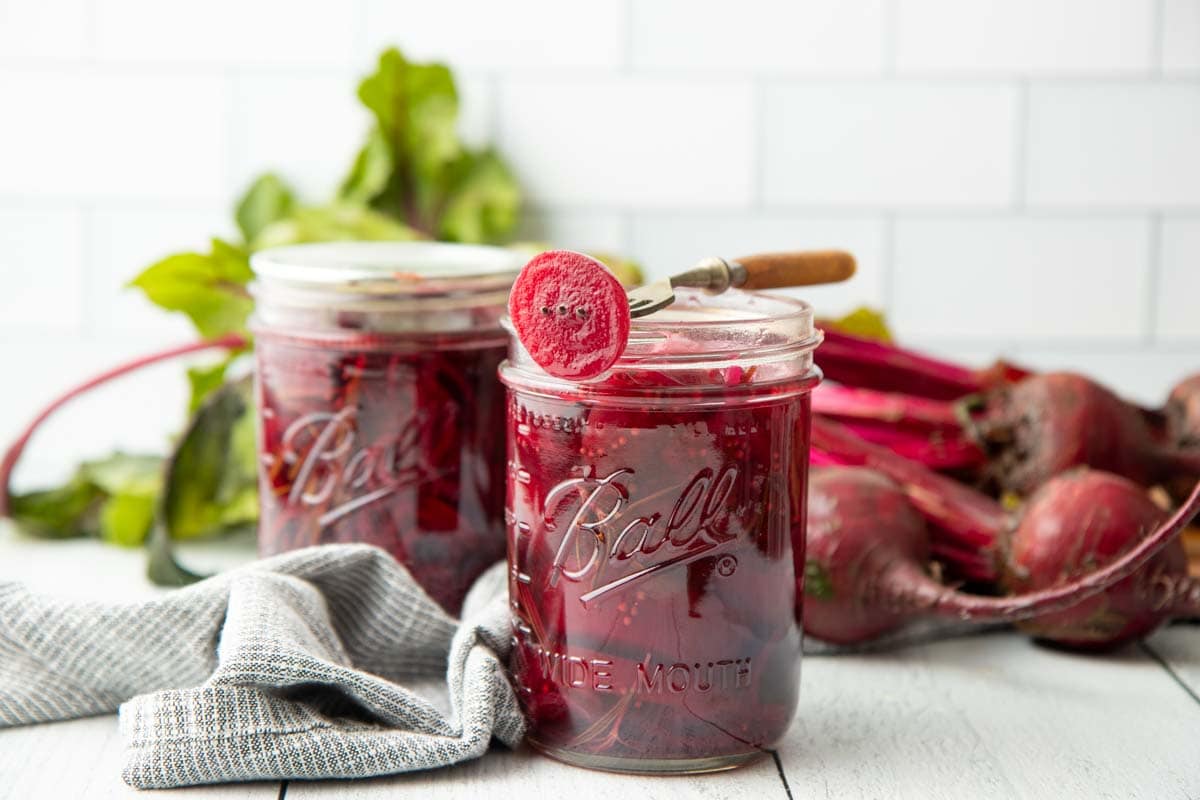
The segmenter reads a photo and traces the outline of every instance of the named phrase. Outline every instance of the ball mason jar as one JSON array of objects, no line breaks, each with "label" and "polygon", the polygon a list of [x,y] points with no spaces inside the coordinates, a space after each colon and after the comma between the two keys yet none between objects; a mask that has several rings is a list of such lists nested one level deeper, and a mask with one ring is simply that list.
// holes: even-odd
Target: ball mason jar
[{"label": "ball mason jar", "polygon": [[508,554],[515,643],[510,666],[530,727],[530,744],[559,760],[592,768],[645,773],[700,772],[730,768],[757,757],[780,739],[793,717],[798,698],[801,647],[800,606],[809,447],[810,393],[820,378],[811,356],[820,339],[809,305],[793,299],[732,291],[716,296],[679,289],[674,307],[633,322],[628,351],[607,374],[592,382],[565,382],[540,371],[516,340],[500,373],[508,389]]},{"label": "ball mason jar", "polygon": [[260,505],[259,546],[263,555],[321,543],[366,542],[388,549],[446,610],[456,614],[471,583],[487,566],[504,557],[504,392],[496,371],[507,350],[507,335],[500,323],[510,286],[525,258],[501,248],[433,243],[379,243],[349,242],[290,246],[262,251],[254,255],[256,312],[252,322],[256,355]]}]

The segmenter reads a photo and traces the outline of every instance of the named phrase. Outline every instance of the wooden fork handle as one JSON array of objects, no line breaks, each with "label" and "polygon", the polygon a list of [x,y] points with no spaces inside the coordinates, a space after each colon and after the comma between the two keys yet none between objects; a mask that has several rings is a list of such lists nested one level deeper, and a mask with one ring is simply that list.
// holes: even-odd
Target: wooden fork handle
[{"label": "wooden fork handle", "polygon": [[758,254],[736,259],[742,270],[734,266],[735,273],[745,272],[735,277],[734,284],[739,288],[751,290],[816,285],[843,281],[853,276],[856,270],[856,261],[849,252],[835,250],[819,251],[800,251]]}]

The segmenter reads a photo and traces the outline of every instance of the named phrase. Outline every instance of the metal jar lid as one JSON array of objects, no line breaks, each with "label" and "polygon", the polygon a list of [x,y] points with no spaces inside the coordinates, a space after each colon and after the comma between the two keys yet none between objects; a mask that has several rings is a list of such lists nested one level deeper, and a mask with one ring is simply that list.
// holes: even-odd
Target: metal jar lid
[{"label": "metal jar lid", "polygon": [[430,242],[330,242],[269,248],[252,255],[251,264],[257,278],[251,289],[256,301],[256,320],[271,327],[326,329],[360,325],[369,330],[398,331],[495,327],[511,286],[528,255],[501,247]]},{"label": "metal jar lid", "polygon": [[250,261],[259,281],[299,288],[373,295],[402,295],[444,293],[448,291],[507,289],[527,259],[520,252],[498,247],[431,242],[332,242],[326,243],[293,245],[268,249],[255,254]]}]

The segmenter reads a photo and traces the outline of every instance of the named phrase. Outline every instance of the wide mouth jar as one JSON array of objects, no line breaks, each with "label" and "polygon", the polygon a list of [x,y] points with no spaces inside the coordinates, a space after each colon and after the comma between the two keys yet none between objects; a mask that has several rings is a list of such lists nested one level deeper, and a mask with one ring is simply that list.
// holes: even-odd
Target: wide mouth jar
[{"label": "wide mouth jar", "polygon": [[508,388],[508,552],[515,645],[509,662],[536,748],[567,762],[599,769],[648,773],[699,772],[731,768],[762,755],[780,739],[793,717],[798,696],[801,632],[797,590],[803,561],[811,390],[820,378],[811,357],[820,339],[808,304],[786,298],[733,291],[715,296],[683,289],[671,309],[634,322],[628,350],[607,373],[587,383],[557,380],[538,368],[515,340],[500,375]]},{"label": "wide mouth jar", "polygon": [[254,319],[260,498],[259,546],[263,555],[332,541],[376,543],[396,556],[447,610],[456,614],[473,579],[504,554],[504,438],[497,423],[504,415],[504,392],[496,373],[508,345],[501,323],[509,288],[525,259],[520,253],[500,248],[419,242],[399,243],[344,242],[275,248],[255,254]]}]

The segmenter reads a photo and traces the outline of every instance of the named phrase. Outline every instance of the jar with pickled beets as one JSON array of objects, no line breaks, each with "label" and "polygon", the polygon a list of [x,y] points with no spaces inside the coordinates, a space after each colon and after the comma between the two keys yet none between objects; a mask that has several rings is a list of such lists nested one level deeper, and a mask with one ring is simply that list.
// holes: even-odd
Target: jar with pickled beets
[{"label": "jar with pickled beets", "polygon": [[819,379],[812,353],[820,339],[808,304],[780,297],[730,291],[718,296],[676,288],[676,303],[664,311],[632,321],[627,348],[610,369],[590,381],[569,381],[546,374],[516,339],[500,374],[508,389],[508,553],[515,646],[510,664],[535,747],[560,760],[587,767],[637,773],[687,773],[728,769],[756,758],[778,742],[792,720],[798,700],[801,645],[797,584],[803,562],[811,391]]},{"label": "jar with pickled beets", "polygon": [[391,552],[447,611],[456,614],[471,583],[485,568],[505,556],[504,497],[505,486],[504,391],[496,373],[507,349],[507,335],[500,323],[509,289],[524,259],[501,248],[430,243],[329,243],[269,249],[254,255],[256,313],[251,325],[256,339],[260,505],[259,551],[265,555],[315,544],[353,542],[375,544]]}]

